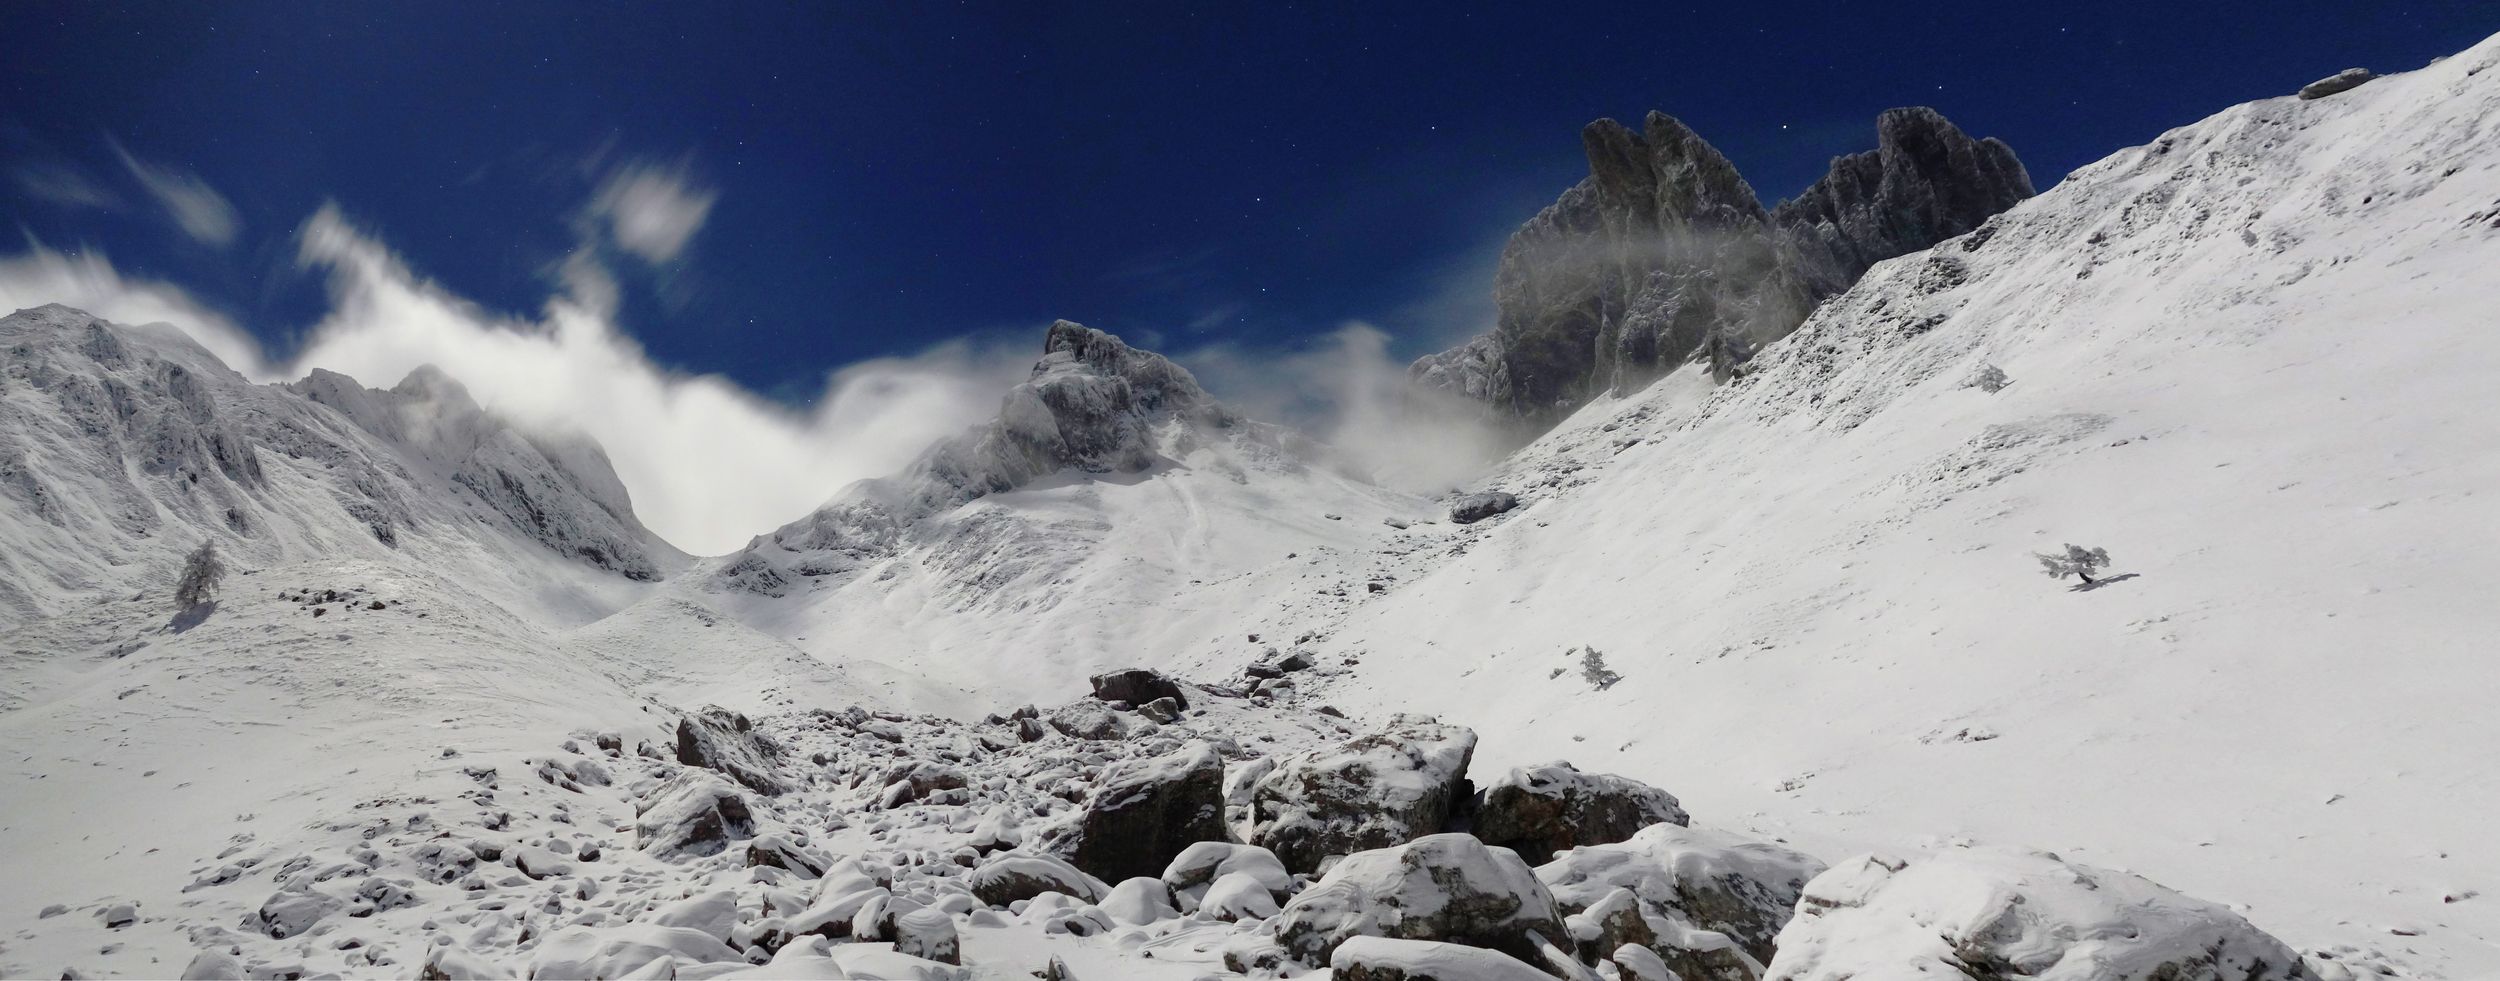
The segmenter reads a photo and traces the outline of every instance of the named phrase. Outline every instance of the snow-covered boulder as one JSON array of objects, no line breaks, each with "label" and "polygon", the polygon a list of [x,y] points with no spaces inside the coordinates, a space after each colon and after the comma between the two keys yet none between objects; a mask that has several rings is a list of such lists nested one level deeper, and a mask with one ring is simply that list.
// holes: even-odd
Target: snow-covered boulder
[{"label": "snow-covered boulder", "polygon": [[678,762],[721,772],[752,790],[769,795],[783,793],[789,786],[776,772],[779,762],[779,747],[757,730],[747,716],[714,706],[709,706],[681,719],[677,728],[675,754]]},{"label": "snow-covered boulder", "polygon": [[282,890],[270,896],[255,913],[253,927],[272,938],[283,939],[301,935],[323,918],[343,908],[344,904],[341,900],[308,887],[296,887]]},{"label": "snow-covered boulder", "polygon": [[1223,762],[1210,745],[1201,740],[1164,755],[1123,762],[1103,774],[1081,811],[1054,840],[1050,849],[1084,871],[1108,881],[1157,876],[1177,855],[1197,842],[1223,840]]},{"label": "snow-covered boulder", "polygon": [[1271,850],[1293,872],[1316,872],[1326,856],[1390,847],[1444,830],[1453,807],[1470,796],[1465,775],[1477,739],[1473,731],[1463,727],[1404,720],[1387,731],[1359,736],[1336,746],[1283,759],[1253,787],[1251,842]]},{"label": "snow-covered boulder", "polygon": [[1108,891],[1108,885],[1060,859],[1046,855],[1011,853],[994,856],[963,877],[964,885],[987,906],[1000,907],[1046,893],[1057,892],[1088,903],[1100,900]]},{"label": "snow-covered boulder", "polygon": [[1533,864],[1542,864],[1557,852],[1575,847],[1620,842],[1652,824],[1687,825],[1690,819],[1676,798],[1665,791],[1621,776],[1581,773],[1570,762],[1558,762],[1513,768],[1486,787],[1475,817],[1474,833],[1487,843],[1512,848]]},{"label": "snow-covered boulder", "polygon": [[1794,919],[1782,932],[1766,981],[1835,981],[1938,976],[1993,981],[2294,981],[2314,977],[2294,951],[2221,905],[2185,896],[2138,876],[2066,862],[2050,852],[1968,845],[1906,858],[1866,855],[1843,862],[1808,883]]},{"label": "snow-covered boulder", "polygon": [[1515,509],[1518,504],[1517,497],[1506,492],[1495,491],[1474,493],[1461,496],[1451,502],[1449,516],[1453,523],[1464,525],[1483,520]]},{"label": "snow-covered boulder", "polygon": [[1243,871],[1224,873],[1207,885],[1198,899],[1194,914],[1203,918],[1224,921],[1260,920],[1277,914],[1280,910],[1277,897],[1282,894],[1270,888],[1259,876]]},{"label": "snow-covered boulder", "polygon": [[925,960],[951,965],[960,964],[960,938],[951,918],[939,909],[923,907],[894,918],[890,935],[896,952]]},{"label": "snow-covered boulder", "polygon": [[1329,961],[1334,981],[1553,981],[1551,976],[1515,958],[1490,950],[1450,943],[1357,936],[1338,947]]},{"label": "snow-covered boulder", "polygon": [[[1617,888],[1586,909],[1569,916],[1566,921],[1583,960],[1594,961],[1602,957],[1615,961],[1619,970],[1631,969],[1636,974],[1652,962],[1684,981],[1753,981],[1763,973],[1762,961],[1746,953],[1726,934],[1697,928],[1676,918],[1650,913],[1630,889]],[[1647,956],[1625,954],[1637,950]]]},{"label": "snow-covered boulder", "polygon": [[1539,957],[1534,935],[1560,946],[1572,943],[1560,907],[1529,866],[1509,849],[1491,848],[1468,834],[1452,833],[1427,836],[1401,846],[1360,852],[1346,857],[1321,880],[1288,903],[1274,921],[1277,939],[1292,956],[1309,964],[1327,964],[1339,945],[1356,936],[1451,942],[1503,951],[1525,960]]},{"label": "snow-covered boulder", "polygon": [[743,794],[732,783],[706,770],[686,770],[659,785],[643,798],[637,808],[636,839],[638,848],[664,859],[714,855],[726,850],[731,841],[751,838],[756,833],[754,819]]},{"label": "snow-covered boulder", "polygon": [[1177,915],[1170,891],[1159,879],[1135,877],[1123,881],[1114,886],[1097,905],[1114,920],[1122,924],[1137,925],[1154,922]]},{"label": "snow-covered boulder", "polygon": [[[1708,938],[1688,936],[1694,930],[1725,935],[1757,962],[1769,962],[1775,939],[1790,917],[1808,881],[1824,871],[1825,865],[1812,857],[1777,844],[1732,833],[1660,824],[1645,828],[1624,842],[1577,848],[1538,868],[1535,872],[1567,912],[1587,911],[1618,889],[1629,890],[1640,902],[1644,913],[1664,923],[1650,927],[1678,949],[1705,951],[1718,946]],[[1672,950],[1662,947],[1661,952],[1674,959]]]},{"label": "snow-covered boulder", "polygon": [[1176,856],[1163,871],[1161,880],[1175,896],[1191,903],[1208,894],[1214,881],[1228,876],[1240,875],[1255,883],[1279,902],[1292,891],[1293,881],[1280,860],[1266,848],[1210,840],[1193,844]]},{"label": "snow-covered boulder", "polygon": [[1053,710],[1046,719],[1049,726],[1063,735],[1082,740],[1108,740],[1124,738],[1142,728],[1152,729],[1154,724],[1147,720],[1130,718],[1112,710],[1102,702],[1086,700],[1072,703]]}]

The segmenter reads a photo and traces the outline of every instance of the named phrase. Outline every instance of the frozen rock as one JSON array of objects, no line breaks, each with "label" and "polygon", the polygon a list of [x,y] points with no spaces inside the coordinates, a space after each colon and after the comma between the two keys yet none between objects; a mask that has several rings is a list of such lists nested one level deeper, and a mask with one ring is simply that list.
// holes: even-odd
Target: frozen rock
[{"label": "frozen rock", "polygon": [[1930,976],[2006,981],[2292,981],[2315,977],[2296,953],[2223,906],[2185,896],[2134,875],[2070,863],[2046,852],[1971,845],[1903,859],[1869,855],[1842,862],[1808,883],[1794,919],[1779,935],[1779,953],[1769,966],[1768,981],[1815,981]]},{"label": "frozen rock", "polygon": [[750,867],[773,867],[787,870],[811,878],[822,876],[828,864],[823,858],[777,834],[767,834],[756,837],[749,843],[746,854],[746,864]]},{"label": "frozen rock", "polygon": [[1689,818],[1674,795],[1625,777],[1582,773],[1567,762],[1513,768],[1487,786],[1475,817],[1474,833],[1489,844],[1512,848],[1533,865],[1547,862],[1556,852],[1579,846],[1620,842],[1654,823],[1689,824]]},{"label": "frozen rock", "polygon": [[746,716],[713,705],[681,719],[676,732],[676,760],[683,764],[707,768],[724,774],[757,793],[772,795],[784,792],[788,785],[776,774],[780,752],[778,746],[755,728]]},{"label": "frozen rock", "polygon": [[649,792],[638,805],[636,829],[638,847],[663,860],[714,855],[726,850],[731,841],[749,838],[755,834],[754,820],[743,795],[733,784],[706,770],[685,770]]},{"label": "frozen rock", "polygon": [[1131,734],[1134,728],[1130,720],[1099,701],[1078,701],[1051,711],[1047,721],[1050,727],[1072,738],[1087,740],[1106,740],[1123,738]]},{"label": "frozen rock", "polygon": [[242,981],[246,977],[244,964],[233,954],[221,947],[202,951],[191,960],[180,975],[182,981]]},{"label": "frozen rock", "polygon": [[1172,903],[1170,890],[1158,879],[1137,877],[1125,880],[1114,886],[1098,904],[1109,917],[1122,924],[1141,925],[1172,917],[1178,913]]},{"label": "frozen rock", "polygon": [[896,950],[867,947],[852,947],[836,950],[836,957],[850,977],[883,981],[968,981],[972,976],[970,971],[962,967],[921,958]]},{"label": "frozen rock", "polygon": [[659,908],[651,917],[651,921],[663,926],[698,930],[726,943],[740,919],[736,892],[726,889],[714,889],[669,903]]},{"label": "frozen rock", "polygon": [[1260,920],[1277,914],[1280,910],[1278,897],[1283,893],[1271,888],[1259,875],[1245,871],[1235,871],[1223,874],[1204,887],[1203,893],[1197,900],[1195,915],[1222,921]]},{"label": "frozen rock", "polygon": [[1051,850],[1086,872],[1108,881],[1160,874],[1175,857],[1196,842],[1224,839],[1222,785],[1224,764],[1210,745],[1200,740],[1167,755],[1123,762],[1104,773],[1078,816],[1052,844]]},{"label": "frozen rock", "polygon": [[516,976],[514,972],[479,954],[457,944],[441,944],[431,947],[418,974],[420,981],[500,981]]},{"label": "frozen rock", "polygon": [[964,877],[964,885],[987,906],[998,907],[1051,892],[1061,893],[1085,902],[1095,902],[1109,890],[1107,885],[1062,860],[1044,855],[1011,853],[994,856]]},{"label": "frozen rock", "polygon": [[1427,836],[1401,846],[1361,852],[1346,857],[1318,882],[1288,903],[1275,920],[1277,940],[1297,959],[1313,964],[1327,964],[1339,945],[1356,936],[1384,936],[1398,939],[1443,941],[1499,950],[1528,961],[1539,957],[1533,935],[1562,946],[1572,943],[1560,907],[1526,863],[1508,849],[1488,847],[1470,835],[1452,833]]},{"label": "frozen rock", "polygon": [[896,952],[936,963],[951,965],[960,964],[960,940],[952,919],[945,913],[933,908],[920,908],[894,918],[891,938]]},{"label": "frozen rock", "polygon": [[1357,737],[1336,746],[1280,760],[1253,788],[1250,842],[1271,850],[1292,872],[1316,872],[1323,858],[1396,845],[1443,830],[1454,806],[1470,797],[1465,775],[1477,738],[1469,728],[1404,720],[1389,730]]},{"label": "frozen rock", "polygon": [[279,891],[268,898],[255,914],[255,925],[260,932],[277,940],[302,935],[320,920],[345,906],[341,900],[306,887],[298,887]]},{"label": "frozen rock", "polygon": [[1493,491],[1467,494],[1452,500],[1449,511],[1450,519],[1457,524],[1470,524],[1516,509],[1518,502],[1515,496],[1506,492]]},{"label": "frozen rock", "polygon": [[1627,889],[1641,901],[1643,912],[1663,922],[1655,928],[1666,940],[1709,948],[1716,943],[1704,937],[1678,937],[1691,929],[1723,934],[1757,962],[1771,960],[1774,940],[1791,915],[1807,882],[1825,869],[1820,861],[1784,846],[1727,832],[1694,829],[1674,824],[1654,824],[1623,842],[1576,848],[1535,870],[1565,911],[1585,911],[1618,889]]}]

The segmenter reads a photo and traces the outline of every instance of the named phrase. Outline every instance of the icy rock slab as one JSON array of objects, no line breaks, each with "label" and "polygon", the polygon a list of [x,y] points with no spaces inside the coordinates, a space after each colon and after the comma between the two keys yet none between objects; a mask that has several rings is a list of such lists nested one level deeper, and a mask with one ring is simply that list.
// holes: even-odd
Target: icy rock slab
[{"label": "icy rock slab", "polygon": [[1794,919],[1781,933],[1766,981],[1873,981],[1944,976],[1993,981],[2299,981],[2315,976],[2290,948],[2220,905],[2185,896],[2138,876],[2066,862],[2052,853],[2003,847],[1963,846],[1905,858],[1866,854],[1843,862],[1808,883]]}]

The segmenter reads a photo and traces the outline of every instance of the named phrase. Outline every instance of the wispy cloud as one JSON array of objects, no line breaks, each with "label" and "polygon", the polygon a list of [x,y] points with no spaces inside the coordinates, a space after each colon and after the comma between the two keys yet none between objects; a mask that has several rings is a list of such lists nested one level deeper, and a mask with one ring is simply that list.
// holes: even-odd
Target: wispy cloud
[{"label": "wispy cloud", "polygon": [[239,216],[227,199],[196,175],[141,160],[116,141],[111,141],[112,147],[135,180],[161,204],[184,232],[200,243],[223,247],[232,243],[241,229]]},{"label": "wispy cloud", "polygon": [[1176,358],[1219,397],[1253,417],[1291,424],[1327,441],[1367,468],[1377,482],[1418,492],[1446,491],[1477,475],[1509,448],[1510,437],[1456,397],[1410,386],[1405,364],[1391,355],[1391,336],[1368,323],[1352,322],[1295,350],[1252,349],[1230,344],[1208,346]]},{"label": "wispy cloud", "polygon": [[60,164],[33,164],[16,168],[11,175],[14,181],[28,196],[64,208],[84,208],[111,209],[120,206],[120,197],[74,168]]},{"label": "wispy cloud", "polygon": [[619,247],[655,265],[674,260],[704,223],[718,192],[695,186],[683,167],[665,167],[648,164],[628,164],[610,172],[590,204],[590,212]]}]

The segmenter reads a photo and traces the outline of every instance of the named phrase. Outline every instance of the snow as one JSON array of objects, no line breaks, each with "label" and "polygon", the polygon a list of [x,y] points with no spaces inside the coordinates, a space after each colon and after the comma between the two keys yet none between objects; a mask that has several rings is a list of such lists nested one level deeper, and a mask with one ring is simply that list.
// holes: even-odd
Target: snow
[{"label": "snow", "polygon": [[1551,976],[1505,955],[1488,950],[1454,944],[1375,937],[1357,937],[1339,946],[1330,963],[1333,969],[1342,974],[1358,970],[1395,971],[1411,979],[1465,979],[1469,981],[1550,981]]},{"label": "snow", "polygon": [[[1114,887],[1049,870],[1072,894],[977,911],[930,881],[970,857],[1031,871],[1021,846],[1105,771],[1203,737],[1225,751],[1231,821],[1260,787],[1315,760],[1379,770],[1372,791],[1417,802],[1448,778],[1564,759],[1670,790],[1700,825],[1564,855],[1570,869],[1679,840],[1678,876],[1859,854],[1808,887],[1826,903],[1773,967],[1801,978],[1907,970],[1956,930],[2047,971],[2117,971],[2215,935],[2263,947],[2233,916],[2308,953],[2317,973],[2500,974],[2500,861],[2487,827],[2500,807],[2489,586],[2500,574],[2489,489],[2500,481],[2492,268],[2500,268],[2500,38],[2437,64],[2325,98],[2241,105],[2090,166],[1967,237],[1881,265],[1726,387],[1690,370],[1595,403],[1470,486],[1514,494],[1518,508],[1456,526],[1443,503],[1380,488],[1269,431],[1224,429],[1220,407],[1157,402],[1084,451],[1123,465],[1060,470],[920,513],[897,483],[857,488],[820,525],[877,544],[692,560],[646,536],[595,446],[511,430],[459,408],[448,379],[421,375],[388,392],[334,376],[253,387],[169,327],[102,327],[60,307],[0,319],[0,857],[0,974],[158,976],[295,966],[354,977],[671,969],[681,976],[1022,978],[1057,957],[1078,977],[1194,978],[1258,943],[1256,917],[1294,885],[1272,854],[1184,855],[1163,878],[1195,915],[1162,916],[1143,881]],[[745,713],[793,746],[802,789],[750,799],[753,824],[712,855],[638,851],[637,812],[669,778],[675,719],[706,703]],[[1283,646],[1314,662],[1251,698],[1207,697],[1169,728],[1120,715],[1133,738],[1015,750],[1017,728],[949,722],[1082,695],[1089,674],[1139,665],[1217,683]],[[848,931],[870,905],[900,899],[946,913],[969,969],[803,936],[757,967],[740,950],[762,923]],[[1354,752],[1324,703],[1389,726],[1430,711],[1453,735],[1413,766]],[[841,785],[815,752],[860,783],[905,755],[963,761],[965,802],[880,800],[886,785]],[[1100,416],[1116,404],[1081,384],[1004,400],[998,434],[1067,440],[1058,411]],[[163,600],[184,551],[212,536],[234,569],[215,608],[178,619]],[[2069,542],[2110,550],[2109,576],[2087,591],[2041,578],[2031,555]],[[751,836],[837,863],[825,880],[745,863]],[[1482,959],[1478,952],[1358,938],[1359,956]],[[1606,872],[1549,881],[1564,899],[1650,881]],[[1622,677],[1600,690],[1579,668],[1591,647]],[[2019,894],[2026,910],[1997,938],[1986,915]],[[771,571],[783,595],[725,586]],[[2010,382],[1994,391],[1965,384],[1987,364]]]}]

